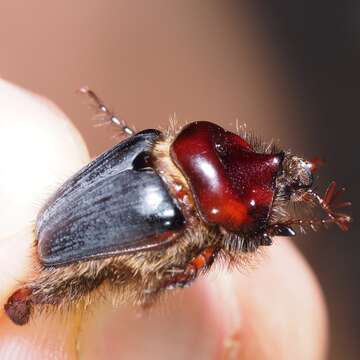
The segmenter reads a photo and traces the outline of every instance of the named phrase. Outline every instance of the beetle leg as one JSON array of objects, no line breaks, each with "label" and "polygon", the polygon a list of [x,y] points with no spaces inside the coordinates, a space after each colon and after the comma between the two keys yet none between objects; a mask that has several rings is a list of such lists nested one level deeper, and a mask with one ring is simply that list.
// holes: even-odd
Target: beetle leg
[{"label": "beetle leg", "polygon": [[173,273],[173,275],[170,279],[169,278],[165,287],[167,289],[172,289],[180,287],[181,288],[186,287],[191,285],[191,284],[196,278],[200,272],[209,268],[212,264],[214,260],[215,256],[215,252],[213,248],[209,247],[204,249],[201,253],[192,259],[181,272]]},{"label": "beetle leg", "polygon": [[109,120],[120,129],[125,136],[131,136],[135,134],[136,132],[135,130],[131,128],[127,125],[126,121],[120,118],[115,114],[111,111],[109,109],[96,94],[94,91],[86,87],[81,87],[80,92],[89,96],[94,103],[99,112],[105,116],[105,118]]},{"label": "beetle leg", "polygon": [[143,307],[146,308],[150,307],[156,300],[162,291],[166,290],[170,290],[178,288],[182,288],[190,286],[193,281],[197,278],[198,274],[202,271],[209,269],[213,262],[216,256],[217,252],[214,248],[208,247],[204,249],[188,263],[183,268],[179,267],[170,269],[167,271],[168,275],[160,281],[156,287],[145,291],[144,298],[142,304]]},{"label": "beetle leg", "polygon": [[299,226],[301,231],[305,231],[305,226],[310,226],[311,230],[315,230],[320,226],[326,226],[330,224],[335,224],[343,231],[347,231],[352,220],[351,216],[341,212],[336,211],[341,208],[345,208],[351,206],[351,202],[347,201],[339,202],[334,201],[346,190],[342,189],[337,190],[337,186],[336,182],[332,181],[325,192],[324,196],[322,197],[312,190],[309,190],[303,194],[301,201],[310,203],[311,204],[317,203],[325,213],[326,217],[322,218],[310,218],[312,219],[293,218],[283,223],[276,224],[272,227],[273,235],[280,235],[276,233],[276,228],[280,228],[282,229],[287,228],[292,225],[296,225]]},{"label": "beetle leg", "polygon": [[10,297],[7,302],[4,306],[5,311],[9,317],[14,323],[18,325],[22,325],[26,324],[29,320],[31,313],[32,307],[32,303],[31,299],[32,291],[29,287],[24,287],[14,292]]}]

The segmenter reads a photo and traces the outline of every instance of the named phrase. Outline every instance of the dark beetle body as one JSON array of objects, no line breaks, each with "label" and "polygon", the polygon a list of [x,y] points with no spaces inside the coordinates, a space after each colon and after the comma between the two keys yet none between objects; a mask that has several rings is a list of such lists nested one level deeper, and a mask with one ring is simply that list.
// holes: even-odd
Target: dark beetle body
[{"label": "dark beetle body", "polygon": [[172,241],[173,235],[184,229],[185,220],[179,208],[169,194],[164,183],[156,172],[150,168],[141,168],[143,158],[147,156],[160,134],[157,130],[149,130],[137,134],[119,144],[99,157],[65,183],[45,206],[38,219],[36,230],[40,260],[44,266],[57,266],[85,259],[97,258],[158,247]]},{"label": "dark beetle body", "polygon": [[[35,225],[34,258],[33,276],[12,294],[5,306],[6,313],[17,325],[27,324],[34,309],[44,309],[70,306],[81,303],[87,305],[93,301],[97,289],[108,290],[121,302],[143,305],[150,305],[166,290],[189,285],[199,274],[208,270],[216,258],[223,258],[230,264],[239,264],[246,253],[271,244],[273,235],[287,236],[296,234],[292,227],[309,225],[313,228],[335,222],[343,231],[347,229],[350,219],[347,215],[335,212],[331,205],[336,194],[335,183],[331,184],[323,199],[312,191],[312,164],[296,156],[250,140],[244,135],[235,134],[209,122],[192,122],[176,133],[165,134],[155,130],[147,130],[136,134],[104,106],[92,91],[85,89],[104,113],[130,137],[98,157],[63,184],[40,211]],[[292,202],[318,203],[327,215],[322,219],[305,219],[292,216],[287,206]],[[340,208],[349,203],[339,203]]]}]

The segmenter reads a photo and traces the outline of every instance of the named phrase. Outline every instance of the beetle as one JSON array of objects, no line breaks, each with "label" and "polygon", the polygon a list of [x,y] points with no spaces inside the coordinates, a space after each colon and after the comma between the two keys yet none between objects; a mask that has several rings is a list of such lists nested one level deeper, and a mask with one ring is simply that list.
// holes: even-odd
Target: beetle
[{"label": "beetle", "polygon": [[[333,202],[344,190],[337,190],[336,183],[332,182],[322,197],[313,190],[315,164],[300,157],[254,140],[244,132],[233,133],[211,122],[199,121],[187,124],[178,131],[172,130],[165,132],[153,129],[136,132],[120,118],[110,111],[92,90],[84,87],[81,91],[89,96],[103,116],[117,126],[126,138],[109,150],[100,155],[68,180],[50,197],[39,213],[34,228],[34,275],[11,295],[4,307],[6,313],[15,324],[25,325],[37,310],[60,308],[93,301],[100,289],[115,293],[119,301],[144,306],[151,305],[160,295],[168,290],[188,286],[201,274],[209,270],[215,261],[222,258],[230,264],[239,264],[247,253],[252,253],[261,247],[271,245],[274,236],[294,236],[296,227],[303,229],[308,226],[314,229],[334,223],[344,230],[348,229],[351,218],[337,209],[350,206],[350,202]],[[293,214],[290,207],[294,203],[301,203],[309,207],[319,206],[325,215],[308,217]]]}]

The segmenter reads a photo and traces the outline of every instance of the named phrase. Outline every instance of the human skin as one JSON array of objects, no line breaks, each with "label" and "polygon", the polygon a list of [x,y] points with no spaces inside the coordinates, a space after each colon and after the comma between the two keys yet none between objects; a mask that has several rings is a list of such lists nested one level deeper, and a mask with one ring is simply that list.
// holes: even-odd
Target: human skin
[{"label": "human skin", "polygon": [[[92,305],[79,324],[79,315],[75,313],[42,315],[22,327],[14,325],[0,309],[0,356],[1,360],[14,359],[145,359],[307,359],[322,359],[326,356],[327,320],[324,302],[319,286],[309,267],[297,250],[287,239],[280,238],[270,247],[265,249],[251,265],[239,270],[227,271],[219,266],[208,276],[198,279],[192,287],[174,292],[148,311],[126,307],[113,308],[110,300]],[[31,249],[34,241],[32,228],[37,212],[48,196],[69,176],[90,160],[84,141],[68,119],[50,102],[4,81],[0,81],[0,302],[1,308],[20,282],[25,281],[30,276],[32,267]]]}]

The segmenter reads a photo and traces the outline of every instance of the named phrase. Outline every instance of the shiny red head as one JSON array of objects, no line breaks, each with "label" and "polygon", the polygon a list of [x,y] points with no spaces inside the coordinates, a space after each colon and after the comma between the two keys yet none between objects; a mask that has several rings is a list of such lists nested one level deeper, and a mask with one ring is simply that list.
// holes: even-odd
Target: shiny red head
[{"label": "shiny red head", "polygon": [[203,121],[191,123],[182,129],[171,146],[171,156],[187,180],[194,196],[197,208],[204,222],[211,225],[216,225],[234,233],[239,233],[244,231],[263,232],[266,228],[274,197],[276,176],[280,172],[284,154],[263,154],[255,152],[251,145],[238,135],[227,131],[212,123]]}]

